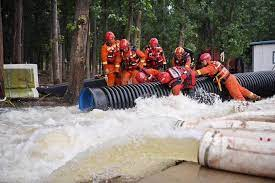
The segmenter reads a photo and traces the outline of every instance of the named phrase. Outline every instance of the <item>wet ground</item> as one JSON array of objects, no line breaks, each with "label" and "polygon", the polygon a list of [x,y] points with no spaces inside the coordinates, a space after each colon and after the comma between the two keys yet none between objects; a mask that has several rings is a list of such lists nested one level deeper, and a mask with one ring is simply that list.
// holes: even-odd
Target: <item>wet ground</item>
[{"label": "wet ground", "polygon": [[138,182],[141,183],[184,183],[182,182],[191,183],[246,183],[274,183],[275,181],[275,180],[262,177],[258,177],[249,175],[242,174],[229,172],[220,170],[210,169],[203,167],[200,166],[194,163],[186,162],[182,163],[182,164],[169,168],[166,170],[151,176],[145,178]]}]

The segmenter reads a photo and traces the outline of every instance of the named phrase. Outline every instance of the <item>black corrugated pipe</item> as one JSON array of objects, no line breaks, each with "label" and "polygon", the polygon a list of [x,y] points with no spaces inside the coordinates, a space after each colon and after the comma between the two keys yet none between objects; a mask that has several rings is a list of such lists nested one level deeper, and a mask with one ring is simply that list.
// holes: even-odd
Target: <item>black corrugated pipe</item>
[{"label": "black corrugated pipe", "polygon": [[[158,97],[167,96],[170,94],[170,89],[165,85],[156,82],[154,83],[147,83],[135,85],[116,86],[112,87],[90,88],[84,88],[81,92],[79,100],[79,108],[83,111],[87,111],[91,110],[96,109],[108,110],[109,108],[114,109],[124,109],[134,107],[135,103],[134,101],[139,97],[149,97],[154,95]],[[263,71],[261,72],[239,73],[235,75],[240,83],[245,87],[251,91],[263,97],[267,97],[271,96],[275,94],[275,71]],[[218,94],[222,99],[230,99],[229,95],[226,89],[223,89],[223,91],[219,91],[217,87],[213,82],[211,78],[198,78],[195,90],[196,92],[200,88],[207,92],[212,93]]]}]

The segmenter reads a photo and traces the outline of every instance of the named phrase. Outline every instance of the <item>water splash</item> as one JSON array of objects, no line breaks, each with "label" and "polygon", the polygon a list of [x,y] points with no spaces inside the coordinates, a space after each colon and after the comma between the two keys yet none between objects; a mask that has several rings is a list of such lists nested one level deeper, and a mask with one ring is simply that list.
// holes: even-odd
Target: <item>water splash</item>
[{"label": "water splash", "polygon": [[[202,136],[202,131],[184,131],[174,126],[176,121],[180,120],[189,121],[208,119],[218,117],[225,117],[236,113],[233,109],[237,102],[223,102],[217,101],[212,105],[203,104],[184,96],[170,96],[159,99],[153,98],[137,99],[135,108],[124,110],[117,110],[103,111],[97,110],[87,113],[82,113],[75,107],[41,107],[17,109],[0,109],[0,151],[1,155],[0,160],[0,182],[40,182],[48,178],[53,172],[75,160],[81,159],[81,153],[86,155],[82,157],[92,157],[97,152],[105,148],[111,151],[112,147],[119,145],[122,148],[129,143],[138,145],[142,143],[143,139],[158,139],[165,144],[165,139],[182,139],[187,138],[198,139]],[[275,98],[274,98],[250,104],[246,111],[264,111],[270,108],[274,108]],[[159,167],[167,166],[172,161],[162,160]],[[92,175],[95,177],[105,177],[104,172]],[[157,149],[150,149],[153,152]],[[130,158],[135,160],[135,156]],[[110,172],[109,176],[114,175]]]}]

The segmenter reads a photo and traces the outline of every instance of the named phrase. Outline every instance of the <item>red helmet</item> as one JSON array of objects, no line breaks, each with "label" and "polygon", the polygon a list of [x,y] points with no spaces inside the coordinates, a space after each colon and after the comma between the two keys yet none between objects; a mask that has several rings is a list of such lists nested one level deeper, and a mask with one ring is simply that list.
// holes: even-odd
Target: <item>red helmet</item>
[{"label": "red helmet", "polygon": [[120,39],[120,45],[119,43],[120,49],[120,50],[126,52],[124,51],[129,51],[127,50],[129,47],[129,43],[126,39],[122,39],[121,41]]},{"label": "red helmet", "polygon": [[108,31],[105,35],[105,40],[108,42],[110,42],[114,40],[115,38],[115,37],[114,33],[109,31],[109,33]]},{"label": "red helmet", "polygon": [[157,77],[159,82],[162,82],[160,83],[165,84],[171,81],[172,78],[168,72],[163,72],[159,73]]},{"label": "red helmet", "polygon": [[200,61],[207,60],[205,61],[210,61],[211,59],[211,55],[208,53],[203,53],[200,57]]},{"label": "red helmet", "polygon": [[147,77],[146,77],[145,73],[141,72],[138,72],[135,77],[136,80],[140,83],[145,83],[147,81]]},{"label": "red helmet", "polygon": [[151,38],[150,42],[149,43],[152,48],[159,46],[158,45],[158,39],[156,38]]}]

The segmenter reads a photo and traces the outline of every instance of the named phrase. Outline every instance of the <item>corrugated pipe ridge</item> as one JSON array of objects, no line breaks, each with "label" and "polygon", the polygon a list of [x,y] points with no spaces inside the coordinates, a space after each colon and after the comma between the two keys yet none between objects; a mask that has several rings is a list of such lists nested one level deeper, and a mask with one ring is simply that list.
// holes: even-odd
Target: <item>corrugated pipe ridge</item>
[{"label": "corrugated pipe ridge", "polygon": [[[95,109],[100,109],[104,110],[113,109],[123,109],[130,108],[135,106],[135,99],[142,97],[149,97],[154,95],[158,97],[167,96],[170,94],[170,89],[165,85],[163,85],[157,82],[152,83],[147,83],[135,85],[131,84],[131,85],[109,87],[95,88],[84,88],[81,92],[79,100],[79,108],[83,111],[87,111]],[[261,72],[239,73],[235,75],[240,83],[245,87],[251,91],[263,97],[267,97],[271,96],[275,94],[275,71],[263,71]],[[229,96],[227,90],[219,91],[216,85],[211,78],[198,78],[196,88],[195,86],[195,91],[200,88],[210,93],[214,93],[220,95],[222,99],[229,99]]]}]

